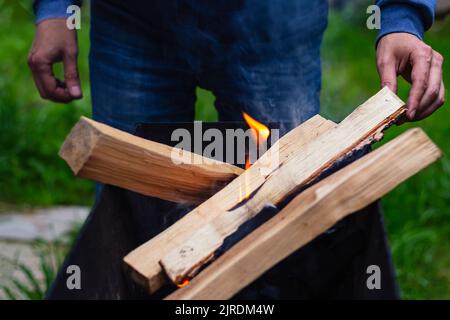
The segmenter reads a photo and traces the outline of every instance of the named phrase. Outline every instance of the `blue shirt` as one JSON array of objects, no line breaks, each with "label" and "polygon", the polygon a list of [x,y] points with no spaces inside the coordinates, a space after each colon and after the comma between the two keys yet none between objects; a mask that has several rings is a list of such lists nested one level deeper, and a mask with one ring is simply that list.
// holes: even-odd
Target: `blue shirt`
[{"label": "blue shirt", "polygon": [[[436,0],[376,0],[376,4],[381,7],[381,28],[378,34],[377,41],[383,36],[390,33],[399,32],[404,32],[412,34],[422,39],[425,31],[430,28],[433,23],[436,3]],[[62,18],[68,16],[67,9],[71,4],[81,5],[81,0],[34,0],[34,8],[37,23],[46,19],[55,18]],[[312,1],[310,0],[302,0],[305,1]]]}]

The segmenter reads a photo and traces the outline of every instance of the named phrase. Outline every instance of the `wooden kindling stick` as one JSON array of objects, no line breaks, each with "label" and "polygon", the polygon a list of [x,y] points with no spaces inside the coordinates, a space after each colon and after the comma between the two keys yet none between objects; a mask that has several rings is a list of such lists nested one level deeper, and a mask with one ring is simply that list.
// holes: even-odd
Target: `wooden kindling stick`
[{"label": "wooden kindling stick", "polygon": [[200,155],[183,150],[183,159],[192,159],[189,163],[175,163],[172,159],[172,153],[175,148],[135,136],[87,118],[82,117],[69,134],[61,148],[59,154],[68,164],[72,170],[77,176],[128,189],[142,194],[180,203],[195,204],[203,202],[229,182],[241,174],[244,170],[236,166],[204,157]]},{"label": "wooden kindling stick", "polygon": [[283,259],[318,236],[346,216],[363,208],[393,189],[400,183],[429,165],[441,156],[441,152],[421,129],[412,129],[307,189],[297,196],[280,212],[226,252],[198,275],[185,287],[170,295],[165,299],[229,299],[243,288],[254,281],[266,271]]}]

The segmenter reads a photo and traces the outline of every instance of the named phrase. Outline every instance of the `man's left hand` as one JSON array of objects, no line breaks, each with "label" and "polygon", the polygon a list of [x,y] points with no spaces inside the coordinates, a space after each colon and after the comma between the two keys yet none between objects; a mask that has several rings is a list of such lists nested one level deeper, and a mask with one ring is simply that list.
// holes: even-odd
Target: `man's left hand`
[{"label": "man's left hand", "polygon": [[445,92],[442,75],[443,56],[415,36],[407,33],[393,33],[384,36],[380,40],[377,47],[377,66],[381,81],[381,87],[388,86],[392,91],[397,92],[397,76],[402,75],[404,79],[412,84],[407,103],[407,111],[406,115],[409,121],[415,121],[424,119],[435,111],[444,104]]}]

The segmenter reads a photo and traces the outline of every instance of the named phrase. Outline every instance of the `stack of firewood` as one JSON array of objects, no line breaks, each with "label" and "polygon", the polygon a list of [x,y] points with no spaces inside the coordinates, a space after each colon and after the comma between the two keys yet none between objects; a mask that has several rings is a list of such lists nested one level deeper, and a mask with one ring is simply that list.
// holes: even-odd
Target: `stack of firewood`
[{"label": "stack of firewood", "polygon": [[[83,117],[69,135],[59,153],[78,176],[121,187],[147,195],[180,203],[199,204],[195,209],[164,231],[126,256],[124,262],[132,278],[152,294],[169,281],[181,286],[167,299],[228,299],[280,261],[331,227],[344,217],[361,209],[378,199],[402,182],[439,158],[442,153],[421,129],[411,129],[389,142],[318,182],[318,177],[340,160],[365,146],[381,139],[383,131],[401,117],[405,111],[404,103],[386,87],[356,109],[340,123],[336,124],[319,116],[313,117],[281,138],[272,148],[277,148],[277,166],[270,171],[261,170],[272,157],[271,149],[246,170],[196,154],[189,154],[194,161],[181,164],[171,161],[174,148],[128,134]],[[217,253],[226,238],[234,234],[239,227],[259,214],[267,204],[281,206],[281,211],[253,231],[218,258]],[[244,184],[248,194],[243,200],[241,189]]]}]

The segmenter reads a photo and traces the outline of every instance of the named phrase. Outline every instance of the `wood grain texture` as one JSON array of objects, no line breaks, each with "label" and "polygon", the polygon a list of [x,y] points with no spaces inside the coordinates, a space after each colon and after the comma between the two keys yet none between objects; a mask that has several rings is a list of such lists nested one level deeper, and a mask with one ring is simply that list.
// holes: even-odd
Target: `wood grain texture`
[{"label": "wood grain texture", "polygon": [[185,287],[174,292],[166,299],[228,299],[252,282],[274,265],[331,227],[337,222],[349,214],[359,210],[381,197],[405,180],[430,164],[441,156],[441,152],[425,134],[421,129],[411,129],[402,135],[309,188],[296,197],[279,213],[233,247],[204,270]]},{"label": "wood grain texture", "polygon": [[171,156],[173,148],[169,146],[144,139],[135,136],[87,118],[82,117],[69,134],[61,148],[59,154],[68,164],[77,176],[128,189],[142,194],[180,203],[198,204],[207,199],[227,183],[241,174],[244,170],[235,166],[203,157],[193,153],[185,152],[191,156],[192,162],[188,164],[177,164],[172,161]]},{"label": "wood grain texture", "polygon": [[[180,283],[188,278],[192,278],[202,266],[214,257],[214,252],[222,245],[225,238],[233,233],[244,223],[259,213],[267,203],[278,204],[291,194],[311,182],[334,163],[352,151],[381,138],[383,129],[392,123],[403,110],[404,103],[387,88],[381,91],[355,110],[338,125],[317,138],[294,151],[291,157],[265,178],[264,182],[258,190],[242,203],[236,202],[231,206],[223,206],[217,209],[221,211],[217,217],[197,230],[188,238],[183,239],[179,245],[165,254],[160,263],[168,276],[174,283]],[[219,196],[225,190],[218,192]]]},{"label": "wood grain texture", "polygon": [[178,246],[194,232],[214,219],[226,208],[230,208],[239,201],[243,187],[249,192],[252,192],[261,186],[266,180],[266,176],[261,174],[261,169],[266,167],[270,160],[273,150],[278,150],[278,160],[280,165],[286,162],[304,145],[329,130],[335,127],[334,123],[317,115],[302,124],[285,135],[276,143],[259,159],[247,170],[218,193],[192,211],[163,232],[127,255],[124,259],[125,265],[132,279],[151,293],[159,289],[167,280],[159,262],[165,253]]}]

